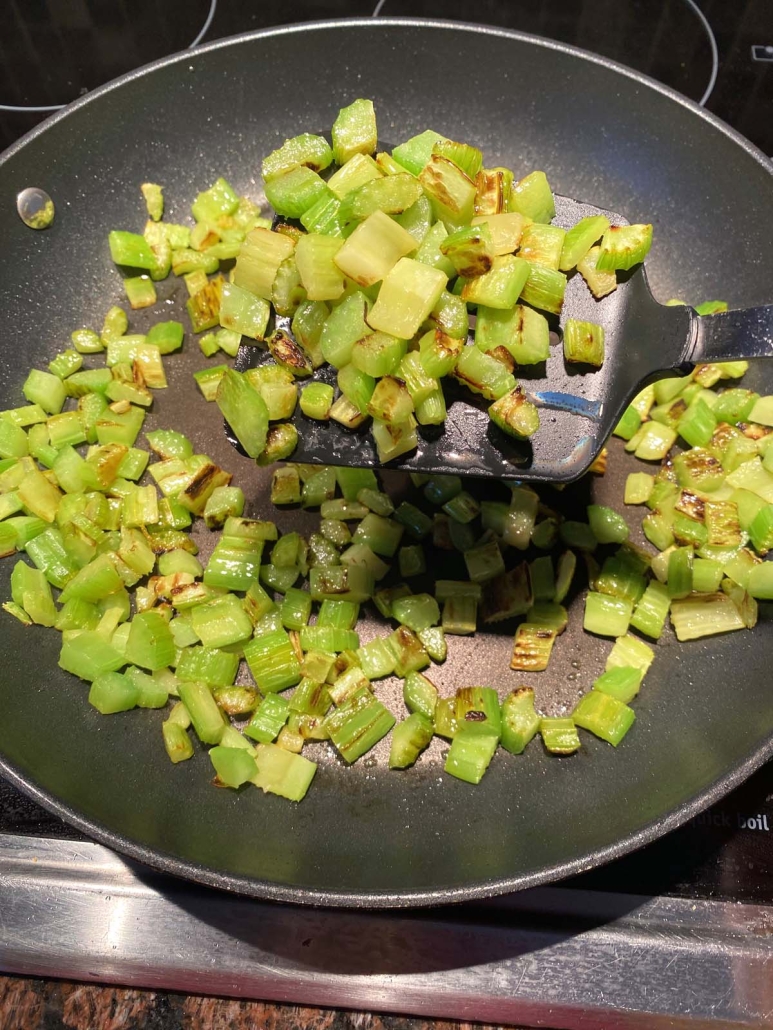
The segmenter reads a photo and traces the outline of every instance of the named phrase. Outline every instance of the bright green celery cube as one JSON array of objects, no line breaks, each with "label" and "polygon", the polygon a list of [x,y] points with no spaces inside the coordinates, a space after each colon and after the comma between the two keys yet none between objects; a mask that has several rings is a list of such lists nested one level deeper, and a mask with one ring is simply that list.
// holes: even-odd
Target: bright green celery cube
[{"label": "bright green celery cube", "polygon": [[443,272],[403,256],[394,266],[384,280],[377,299],[367,319],[371,327],[402,339],[412,339],[437,303],[447,283],[447,277]]}]

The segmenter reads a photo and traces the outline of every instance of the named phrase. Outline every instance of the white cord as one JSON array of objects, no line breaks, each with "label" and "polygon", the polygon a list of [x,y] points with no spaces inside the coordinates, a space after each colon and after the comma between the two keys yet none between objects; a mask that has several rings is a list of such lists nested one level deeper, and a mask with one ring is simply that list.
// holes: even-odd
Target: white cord
[{"label": "white cord", "polygon": [[371,17],[378,17],[386,1],[387,0],[379,0],[375,8],[372,13]]},{"label": "white cord", "polygon": [[686,0],[701,22],[705,30],[708,37],[712,56],[712,69],[710,79],[707,87],[702,97],[698,103],[701,107],[705,105],[713,91],[716,84],[719,67],[719,61],[718,48],[715,36],[710,24],[704,13],[698,5],[697,0]]},{"label": "white cord", "polygon": [[[46,113],[61,110],[67,105],[33,106],[21,105],[22,106],[0,104],[0,111],[14,113]],[[211,0],[208,14],[203,26],[193,41],[186,49],[192,49],[199,45],[211,26],[217,7],[218,0]],[[386,0],[381,0],[382,5]]]}]

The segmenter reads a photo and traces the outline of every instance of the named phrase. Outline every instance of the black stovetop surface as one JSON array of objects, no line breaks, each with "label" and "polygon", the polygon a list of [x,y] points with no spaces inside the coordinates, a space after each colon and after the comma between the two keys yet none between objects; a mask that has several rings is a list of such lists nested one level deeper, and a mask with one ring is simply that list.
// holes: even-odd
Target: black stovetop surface
[{"label": "black stovetop surface", "polygon": [[[770,156],[773,152],[773,5],[769,0],[626,0],[422,0],[384,0],[378,6],[380,16],[410,16],[478,22],[537,34],[589,49],[633,67],[677,89],[723,118]],[[372,15],[377,0],[167,0],[137,0],[108,4],[95,0],[27,0],[0,5],[0,149],[8,146],[47,115],[40,112],[2,110],[2,105],[52,105],[65,103],[116,76],[192,43],[215,8],[205,41],[287,22]],[[666,894],[773,903],[773,765],[768,765],[718,806],[647,848],[570,882],[574,886],[629,893]],[[0,832],[78,839],[76,832],[0,780]],[[711,34],[719,51],[716,66],[712,55]]]},{"label": "black stovetop surface", "polygon": [[[640,70],[700,102],[713,80],[712,33],[718,50],[716,82],[706,102],[707,108],[732,125],[769,155],[773,155],[773,2],[763,0],[617,0],[382,0],[214,0],[131,0],[107,4],[100,0],[26,0],[0,4],[0,105],[53,105],[66,103],[118,75],[189,45],[201,32],[214,5],[214,14],[204,37],[205,41],[275,25],[321,19],[370,16],[378,5],[380,16],[411,16],[477,22],[537,34],[591,50]],[[0,150],[32,128],[45,114],[0,112]]]}]

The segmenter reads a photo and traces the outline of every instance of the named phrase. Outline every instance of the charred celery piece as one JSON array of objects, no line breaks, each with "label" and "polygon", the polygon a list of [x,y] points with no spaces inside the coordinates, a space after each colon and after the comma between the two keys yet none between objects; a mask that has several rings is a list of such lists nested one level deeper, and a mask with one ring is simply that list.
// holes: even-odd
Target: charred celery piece
[{"label": "charred celery piece", "polygon": [[521,671],[543,671],[547,668],[557,634],[555,629],[533,623],[525,622],[518,627],[515,635],[513,651],[510,664],[510,668]]},{"label": "charred celery piece", "polygon": [[395,373],[406,352],[407,341],[379,332],[372,332],[364,336],[353,344],[351,351],[351,362],[358,369],[370,376],[377,378]]},{"label": "charred celery piece", "polygon": [[309,584],[313,600],[337,599],[363,603],[373,595],[374,581],[372,573],[361,565],[337,565],[328,567],[318,566],[310,570]]},{"label": "charred celery piece", "polygon": [[429,665],[429,656],[415,633],[407,627],[401,626],[386,638],[385,642],[394,655],[396,676],[405,677],[410,671],[419,671]]},{"label": "charred celery piece", "polygon": [[486,225],[491,235],[494,254],[500,256],[513,253],[517,248],[521,240],[524,229],[528,224],[528,219],[516,212],[508,213],[503,211],[499,213],[492,213],[475,217],[472,221],[472,226]]},{"label": "charred celery piece", "polygon": [[416,430],[416,421],[413,415],[409,415],[407,420],[403,422],[392,424],[375,420],[371,430],[377,449],[378,458],[381,463],[386,463],[403,454],[415,449],[419,443]]},{"label": "charred celery piece", "polygon": [[564,328],[563,339],[565,360],[570,363],[588,364],[598,368],[604,363],[604,331],[602,326],[592,323],[568,319]]},{"label": "charred celery piece", "polygon": [[515,379],[502,364],[474,346],[466,346],[462,350],[452,374],[458,380],[474,392],[479,394],[492,401],[496,401],[515,390],[516,386]]},{"label": "charred celery piece", "polygon": [[521,258],[508,255],[493,258],[490,270],[464,282],[461,294],[463,301],[491,308],[507,310],[513,307],[525,289],[531,276],[532,266]]},{"label": "charred celery piece", "polygon": [[484,623],[489,624],[513,617],[526,614],[532,606],[534,600],[529,565],[524,562],[486,583],[482,598],[482,616]]},{"label": "charred celery piece", "polygon": [[444,239],[440,244],[440,251],[450,259],[457,273],[468,278],[484,275],[491,270],[495,255],[492,237],[486,223],[478,226],[466,226],[456,230]]},{"label": "charred celery piece", "polygon": [[468,225],[473,216],[476,193],[476,183],[449,158],[433,152],[429,160],[417,175],[425,194],[431,201],[436,217],[444,222],[447,228]]},{"label": "charred celery piece", "polygon": [[637,224],[625,226],[611,226],[604,234],[595,266],[600,271],[626,270],[643,261],[649,252],[652,242],[652,224]]},{"label": "charred celery piece", "polygon": [[334,712],[326,718],[325,725],[329,732],[331,741],[344,759],[351,764],[377,744],[395,725],[395,717],[366,689],[359,691]]},{"label": "charred celery piece", "polygon": [[483,351],[490,351],[502,346],[508,351],[518,365],[535,364],[547,360],[549,353],[549,326],[546,318],[538,312],[524,305],[517,304],[512,310],[503,310],[482,306],[478,306],[475,333],[476,346]]},{"label": "charred celery piece", "polygon": [[420,359],[425,372],[433,378],[439,378],[449,374],[454,368],[465,345],[464,339],[451,337],[440,329],[428,331],[420,340]]},{"label": "charred celery piece", "polygon": [[535,405],[529,401],[520,386],[516,386],[511,392],[506,394],[489,407],[488,412],[491,419],[498,427],[509,435],[522,439],[527,439],[536,432],[540,425],[539,412]]},{"label": "charred celery piece", "polygon": [[520,687],[512,691],[502,704],[501,717],[501,740],[502,746],[513,754],[521,754],[527,745],[539,730],[540,722],[540,717],[535,710],[533,689],[526,687]]}]

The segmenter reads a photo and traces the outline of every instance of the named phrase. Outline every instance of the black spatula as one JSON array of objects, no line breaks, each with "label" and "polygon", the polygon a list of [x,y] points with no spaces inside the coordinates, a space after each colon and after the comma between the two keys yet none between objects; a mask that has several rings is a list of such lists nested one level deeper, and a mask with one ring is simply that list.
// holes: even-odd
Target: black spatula
[{"label": "black spatula", "polygon": [[[560,326],[569,318],[599,323],[604,326],[606,359],[598,371],[582,372],[565,363],[558,336],[547,363],[515,369],[516,378],[540,412],[540,428],[528,442],[514,441],[491,423],[486,410],[489,402],[479,399],[450,378],[443,381],[449,415],[443,426],[419,427],[419,448],[389,463],[388,467],[417,472],[473,475],[566,483],[580,477],[600,451],[629,401],[645,383],[664,376],[688,373],[696,363],[773,357],[773,305],[700,317],[690,307],[661,305],[652,298],[643,268],[632,273],[613,293],[596,301],[579,274],[572,275],[567,285]],[[293,418],[300,440],[291,460],[307,463],[373,467],[380,465],[367,425],[353,432],[335,423],[310,420],[297,409]],[[568,228],[585,216],[605,214],[613,225],[628,224],[622,216],[557,196],[555,225]],[[235,367],[241,371],[271,359],[266,352],[253,345],[241,345]],[[315,377],[335,385],[336,369],[320,369]],[[289,320],[276,319],[279,326],[289,331]],[[228,438],[239,449],[230,427],[226,424]]]}]

